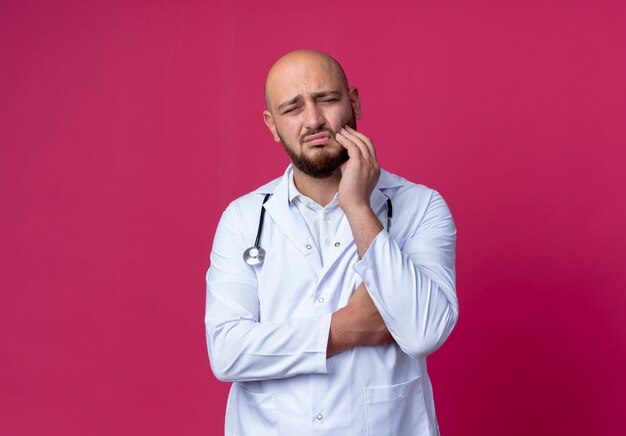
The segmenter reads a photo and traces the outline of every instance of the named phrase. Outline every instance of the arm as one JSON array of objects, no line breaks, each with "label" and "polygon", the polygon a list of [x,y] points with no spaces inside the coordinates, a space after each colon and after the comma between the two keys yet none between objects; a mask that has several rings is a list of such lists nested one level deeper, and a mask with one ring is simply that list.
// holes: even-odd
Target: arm
[{"label": "arm", "polygon": [[443,199],[437,192],[433,191],[423,217],[415,233],[409,237],[401,249],[386,231],[381,231],[372,242],[362,258],[354,267],[365,283],[370,295],[392,336],[404,352],[414,357],[425,357],[440,347],[450,334],[458,318],[458,306],[455,287],[455,251],[456,229],[447,205]]},{"label": "arm", "polygon": [[330,331],[327,350],[327,358],[356,346],[379,345],[395,342],[386,326],[384,321],[373,302],[363,282],[351,296],[346,306],[333,313],[331,320]]},{"label": "arm", "polygon": [[455,251],[456,229],[449,210],[442,197],[433,190],[423,217],[416,230],[405,243],[402,250],[382,227],[369,205],[369,199],[380,173],[372,142],[361,133],[347,127],[337,135],[337,140],[348,149],[350,158],[342,168],[342,179],[339,190],[340,205],[343,209],[350,224],[358,250],[362,260],[355,265],[355,270],[362,278],[372,300],[393,338],[404,352],[414,357],[424,357],[437,349],[449,335],[458,318],[458,305],[455,289]]},{"label": "arm", "polygon": [[223,381],[243,381],[289,377],[294,375],[308,373],[327,373],[326,353],[331,314],[307,317],[296,317],[280,322],[259,322],[260,318],[256,276],[253,268],[243,261],[242,256],[245,244],[239,231],[237,215],[232,206],[224,212],[217,229],[211,256],[211,265],[206,276],[207,284],[205,320],[207,345],[212,370],[217,378]]}]

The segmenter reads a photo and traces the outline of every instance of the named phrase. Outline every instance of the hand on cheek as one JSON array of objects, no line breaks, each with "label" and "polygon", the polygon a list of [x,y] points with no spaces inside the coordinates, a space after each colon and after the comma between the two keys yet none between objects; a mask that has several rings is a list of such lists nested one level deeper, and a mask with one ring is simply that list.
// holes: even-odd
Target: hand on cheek
[{"label": "hand on cheek", "polygon": [[346,125],[341,131],[336,134],[336,140],[348,150],[349,160],[341,166],[342,178],[339,188],[339,202],[342,209],[346,209],[369,206],[370,197],[380,175],[380,167],[377,161],[374,147],[370,139],[361,133]]}]

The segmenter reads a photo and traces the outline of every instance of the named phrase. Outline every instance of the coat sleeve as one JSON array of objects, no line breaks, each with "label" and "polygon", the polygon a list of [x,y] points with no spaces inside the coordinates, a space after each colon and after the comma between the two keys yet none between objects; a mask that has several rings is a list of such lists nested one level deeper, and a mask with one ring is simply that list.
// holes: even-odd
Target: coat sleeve
[{"label": "coat sleeve", "polygon": [[374,303],[385,322],[388,329],[403,352],[415,358],[425,357],[440,347],[450,334],[458,318],[458,303],[456,295],[455,253],[456,229],[449,208],[439,193],[432,190],[427,207],[414,233],[410,235],[401,248],[391,237],[386,230],[382,230],[373,241],[361,260],[354,265],[354,269],[362,278]]},{"label": "coat sleeve", "polygon": [[282,378],[308,373],[327,373],[326,353],[331,315],[327,314],[305,317],[294,317],[280,322],[260,321],[260,314],[256,275],[253,268],[242,259],[243,251],[254,241],[245,241],[239,228],[241,221],[232,203],[222,216],[216,232],[211,255],[211,264],[206,275],[206,300],[205,317],[206,337],[211,367],[215,376],[221,381],[246,381]]}]

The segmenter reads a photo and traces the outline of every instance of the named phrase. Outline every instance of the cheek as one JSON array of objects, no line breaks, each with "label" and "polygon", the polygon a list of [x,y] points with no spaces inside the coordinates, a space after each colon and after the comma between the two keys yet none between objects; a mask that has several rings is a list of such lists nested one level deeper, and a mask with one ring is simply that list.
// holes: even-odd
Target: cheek
[{"label": "cheek", "polygon": [[291,120],[284,120],[280,123],[275,125],[277,130],[277,132],[283,142],[286,142],[289,146],[294,147],[299,143],[300,133],[299,123]]},{"label": "cheek", "polygon": [[280,125],[276,125],[278,132],[282,134],[284,136],[291,136],[298,132],[298,125],[296,121],[292,120],[284,120],[286,121],[280,123]]},{"label": "cheek", "polygon": [[331,119],[333,120],[332,125],[333,130],[336,132],[340,131],[342,127],[343,127],[351,120],[352,116],[351,110],[341,109],[336,111],[336,112]]}]

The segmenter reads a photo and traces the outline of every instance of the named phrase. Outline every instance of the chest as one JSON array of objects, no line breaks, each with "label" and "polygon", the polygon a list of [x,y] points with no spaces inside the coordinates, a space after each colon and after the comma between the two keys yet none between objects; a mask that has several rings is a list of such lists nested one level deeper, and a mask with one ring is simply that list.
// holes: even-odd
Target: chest
[{"label": "chest", "polygon": [[261,321],[277,321],[299,316],[311,316],[316,314],[332,312],[344,306],[361,280],[352,267],[359,259],[357,250],[350,233],[342,238],[338,232],[329,244],[325,239],[318,241],[308,232],[302,232],[297,241],[288,238],[277,226],[269,225],[264,230],[267,235],[264,242],[266,255],[264,263],[255,268]]}]

